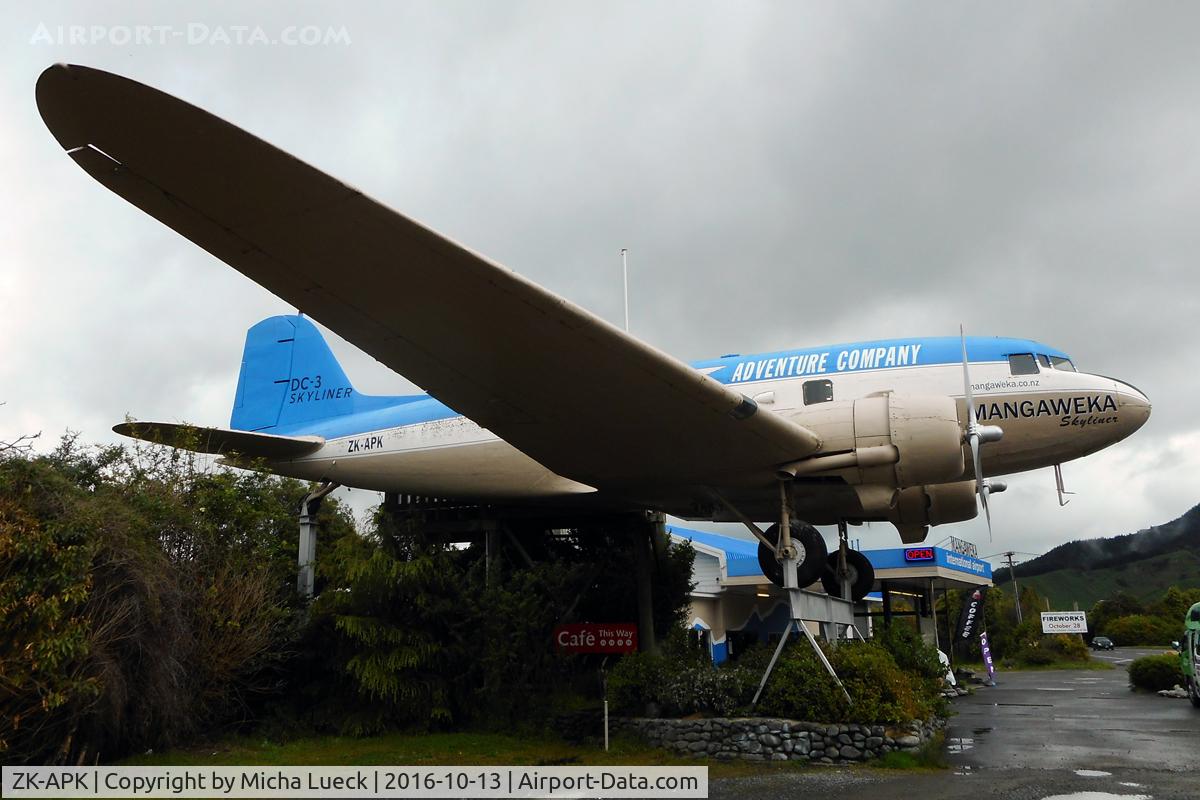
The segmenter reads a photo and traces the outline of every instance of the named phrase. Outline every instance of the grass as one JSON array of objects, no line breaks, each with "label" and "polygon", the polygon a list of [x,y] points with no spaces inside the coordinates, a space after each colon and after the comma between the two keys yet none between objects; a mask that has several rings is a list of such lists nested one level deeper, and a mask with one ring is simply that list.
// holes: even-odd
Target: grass
[{"label": "grass", "polygon": [[943,770],[949,767],[944,746],[944,734],[939,732],[923,746],[915,751],[892,751],[869,763],[874,768],[889,770]]},{"label": "grass", "polygon": [[592,766],[709,766],[710,777],[731,777],[760,773],[765,769],[803,769],[803,762],[740,762],[681,758],[631,739],[615,738],[608,753],[596,746],[573,745],[552,737],[520,737],[496,733],[462,732],[422,734],[393,734],[360,738],[326,736],[306,738],[281,743],[250,737],[232,737],[197,746],[135,756],[119,761],[118,765],[176,766],[401,765],[405,766],[490,765],[550,766],[555,765]]}]

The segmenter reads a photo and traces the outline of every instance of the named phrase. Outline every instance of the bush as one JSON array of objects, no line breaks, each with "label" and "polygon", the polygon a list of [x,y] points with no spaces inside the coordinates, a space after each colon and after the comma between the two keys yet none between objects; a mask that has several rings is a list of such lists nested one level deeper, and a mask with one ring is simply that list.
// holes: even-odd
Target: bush
[{"label": "bush", "polygon": [[1052,664],[1065,662],[1082,663],[1091,660],[1087,646],[1079,636],[1064,634],[1043,635],[1045,636],[1026,643],[1017,654],[1017,661],[1030,666],[1047,666]]},{"label": "bush", "polygon": [[677,716],[699,713],[724,716],[736,714],[771,716],[822,722],[902,722],[926,718],[943,710],[943,701],[938,691],[943,671],[934,649],[914,634],[896,633],[883,638],[899,649],[903,662],[913,667],[903,669],[883,641],[845,642],[824,650],[854,702],[848,704],[842,691],[805,640],[790,642],[779,658],[756,708],[749,707],[774,648],[765,646],[749,649],[736,661],[714,668],[705,657],[677,644],[686,636],[681,631],[660,655],[634,654],[624,657],[608,675],[609,700],[619,713],[643,714],[651,703],[664,715]]},{"label": "bush", "polygon": [[835,722],[845,718],[849,710],[841,691],[812,651],[808,643],[804,643],[787,648],[776,665],[755,710],[757,714],[810,721]]},{"label": "bush", "polygon": [[1156,656],[1148,656],[1134,660],[1129,667],[1129,679],[1131,687],[1155,691],[1170,689],[1185,682],[1178,655],[1165,654]]},{"label": "bush", "polygon": [[81,763],[180,743],[201,729],[245,721],[262,699],[281,689],[280,668],[293,643],[298,609],[294,588],[295,504],[304,489],[299,482],[214,468],[198,456],[148,447],[82,448],[69,435],[50,457],[0,457],[0,758],[6,763]]},{"label": "bush", "polygon": [[1100,633],[1111,638],[1118,646],[1159,646],[1168,644],[1177,637],[1180,623],[1177,619],[1170,619],[1142,614],[1132,614],[1115,619],[1108,623]]},{"label": "bush", "polygon": [[[891,653],[881,642],[843,642],[826,653],[853,701],[848,705],[841,690],[808,646],[804,642],[785,651],[769,681],[756,711],[765,715],[824,722],[879,722],[896,723],[929,717],[941,708],[937,679],[901,669]],[[917,655],[921,651],[910,646],[909,655]],[[927,669],[933,669],[922,655],[921,661]]]},{"label": "bush", "polygon": [[750,670],[737,665],[713,666],[706,653],[690,646],[684,630],[673,631],[663,647],[663,654],[634,653],[624,656],[610,672],[608,678],[608,695],[614,709],[622,713],[638,715],[645,714],[653,703],[663,715],[682,716],[698,713],[725,716],[748,703],[757,687],[757,679]]},{"label": "bush", "polygon": [[941,662],[937,648],[927,642],[915,628],[904,624],[894,624],[876,632],[872,641],[877,642],[891,653],[898,667],[936,685],[945,678],[946,668]]},{"label": "bush", "polygon": [[1052,653],[1060,660],[1079,662],[1087,662],[1091,657],[1087,646],[1081,636],[1066,634],[1055,634],[1042,637],[1041,648]]},{"label": "bush", "polygon": [[[423,729],[463,725],[510,730],[516,725],[532,731],[554,719],[566,687],[598,701],[600,657],[556,654],[552,634],[555,625],[579,621],[622,621],[637,618],[630,539],[644,542],[644,523],[631,518],[626,525],[608,523],[584,530],[548,532],[532,524],[513,532],[532,564],[507,545],[490,553],[482,541],[462,550],[425,534],[417,519],[380,513],[367,535],[349,534],[327,547],[318,571],[327,584],[312,609],[313,623],[322,623],[321,636],[306,644],[303,664],[295,665],[297,687],[305,697],[320,693],[335,675],[349,691],[339,704],[324,703],[317,715],[298,702],[286,712],[322,731],[359,735],[391,729]],[[648,701],[678,708],[711,710],[724,694],[715,687],[714,667],[681,628],[694,553],[691,547],[670,545],[657,554],[654,591],[656,632],[678,631],[678,657],[667,672],[660,657],[634,653],[611,666],[608,680],[611,697],[622,712],[642,714]],[[647,640],[653,631],[638,631]]]},{"label": "bush", "polygon": [[1053,653],[1040,648],[1027,648],[1020,651],[1017,656],[1017,662],[1030,666],[1047,666],[1055,663],[1056,659]]},{"label": "bush", "polygon": [[624,655],[607,674],[607,694],[614,711],[620,713],[638,716],[645,714],[649,705],[658,702],[660,690],[667,672],[667,661],[661,655],[641,652]]}]

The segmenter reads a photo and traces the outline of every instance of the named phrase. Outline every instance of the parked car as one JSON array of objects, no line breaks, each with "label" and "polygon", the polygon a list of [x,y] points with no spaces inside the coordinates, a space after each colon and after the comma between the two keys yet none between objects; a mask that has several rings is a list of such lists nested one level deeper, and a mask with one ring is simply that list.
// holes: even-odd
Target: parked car
[{"label": "parked car", "polygon": [[1097,650],[1113,650],[1115,646],[1112,640],[1104,636],[1097,636],[1092,639],[1091,644],[1092,649]]}]

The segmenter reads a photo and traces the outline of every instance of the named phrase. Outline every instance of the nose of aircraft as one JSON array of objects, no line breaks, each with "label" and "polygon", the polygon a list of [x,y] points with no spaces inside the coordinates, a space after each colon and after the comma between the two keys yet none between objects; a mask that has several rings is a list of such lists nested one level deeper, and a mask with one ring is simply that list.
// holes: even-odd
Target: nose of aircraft
[{"label": "nose of aircraft", "polygon": [[1114,386],[1118,400],[1118,415],[1121,438],[1128,436],[1143,426],[1150,416],[1152,406],[1147,396],[1135,387],[1131,385],[1114,379]]}]

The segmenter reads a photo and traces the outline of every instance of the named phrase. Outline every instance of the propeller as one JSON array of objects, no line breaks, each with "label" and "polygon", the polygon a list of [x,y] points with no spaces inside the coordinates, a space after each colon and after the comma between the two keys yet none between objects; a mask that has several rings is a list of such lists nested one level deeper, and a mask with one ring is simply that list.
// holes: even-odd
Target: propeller
[{"label": "propeller", "polygon": [[964,385],[968,424],[963,442],[970,446],[979,497],[986,517],[990,541],[992,537],[992,531],[988,498],[991,493],[1004,491],[1006,486],[998,482],[994,484],[984,479],[981,463],[980,444],[998,441],[1003,437],[1003,429],[997,426],[979,425],[972,396],[967,346],[963,327],[960,323],[960,337],[962,348]]}]

